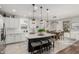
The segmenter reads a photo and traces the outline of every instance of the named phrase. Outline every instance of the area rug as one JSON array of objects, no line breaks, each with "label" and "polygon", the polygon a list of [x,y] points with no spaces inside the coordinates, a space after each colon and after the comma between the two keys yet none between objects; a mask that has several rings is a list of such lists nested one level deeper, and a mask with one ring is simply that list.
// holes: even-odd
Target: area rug
[{"label": "area rug", "polygon": [[76,42],[70,46],[56,53],[59,54],[79,54],[79,41]]}]

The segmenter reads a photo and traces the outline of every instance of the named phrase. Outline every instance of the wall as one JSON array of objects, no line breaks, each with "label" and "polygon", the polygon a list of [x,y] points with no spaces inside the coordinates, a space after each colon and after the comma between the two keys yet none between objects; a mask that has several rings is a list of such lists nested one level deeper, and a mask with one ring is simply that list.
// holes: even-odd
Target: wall
[{"label": "wall", "polygon": [[[68,37],[74,39],[79,40],[79,17],[73,17],[69,18],[63,19],[59,22],[68,21],[72,22],[71,23],[71,29],[70,33],[65,33],[65,37]],[[61,29],[61,25],[58,24],[59,27],[56,27],[59,28],[60,27]]]},{"label": "wall", "polygon": [[75,38],[78,40],[79,40],[79,17],[76,17],[72,19],[72,27],[71,32],[72,36],[70,37]]}]

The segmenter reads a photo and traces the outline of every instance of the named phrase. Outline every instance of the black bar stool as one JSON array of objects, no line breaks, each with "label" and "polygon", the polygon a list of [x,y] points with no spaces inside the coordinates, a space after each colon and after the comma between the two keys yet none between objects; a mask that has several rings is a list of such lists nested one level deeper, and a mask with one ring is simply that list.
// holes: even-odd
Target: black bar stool
[{"label": "black bar stool", "polygon": [[41,47],[42,45],[40,40],[38,39],[33,39],[31,40],[30,41],[30,52],[33,54],[41,53]]},{"label": "black bar stool", "polygon": [[48,37],[41,39],[42,45],[42,52],[47,51],[49,50],[51,46],[50,47],[51,43],[52,42],[50,42]]}]

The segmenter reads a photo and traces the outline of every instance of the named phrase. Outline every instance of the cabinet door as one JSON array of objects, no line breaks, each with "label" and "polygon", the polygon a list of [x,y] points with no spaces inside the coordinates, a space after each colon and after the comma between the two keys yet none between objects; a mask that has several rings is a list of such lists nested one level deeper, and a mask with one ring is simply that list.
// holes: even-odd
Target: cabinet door
[{"label": "cabinet door", "polygon": [[14,28],[15,29],[19,27],[19,23],[21,22],[18,21],[21,21],[17,18],[4,18],[5,23],[7,28]]}]

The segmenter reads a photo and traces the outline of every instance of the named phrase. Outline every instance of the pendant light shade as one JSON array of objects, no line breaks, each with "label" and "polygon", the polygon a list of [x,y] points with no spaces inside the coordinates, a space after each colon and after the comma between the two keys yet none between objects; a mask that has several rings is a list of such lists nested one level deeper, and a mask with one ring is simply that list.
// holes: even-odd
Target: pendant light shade
[{"label": "pendant light shade", "polygon": [[35,6],[35,4],[31,4],[34,6]]}]

